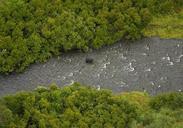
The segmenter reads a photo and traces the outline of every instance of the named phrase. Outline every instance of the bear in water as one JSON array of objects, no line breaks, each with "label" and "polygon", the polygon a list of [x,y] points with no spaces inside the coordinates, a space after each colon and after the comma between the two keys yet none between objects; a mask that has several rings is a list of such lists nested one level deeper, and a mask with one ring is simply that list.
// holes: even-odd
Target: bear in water
[{"label": "bear in water", "polygon": [[93,58],[89,57],[87,57],[85,61],[85,62],[89,64],[93,64],[94,60]]}]

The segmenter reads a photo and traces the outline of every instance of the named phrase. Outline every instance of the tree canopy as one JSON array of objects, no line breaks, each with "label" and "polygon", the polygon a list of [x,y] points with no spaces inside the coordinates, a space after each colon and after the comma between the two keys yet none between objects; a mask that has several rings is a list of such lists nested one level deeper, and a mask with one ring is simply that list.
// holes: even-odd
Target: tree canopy
[{"label": "tree canopy", "polygon": [[137,128],[141,127],[146,128],[181,128],[183,121],[183,93],[171,93],[163,94],[153,97],[145,93],[135,92],[126,93],[114,94],[109,90],[98,90],[94,88],[83,86],[75,82],[73,85],[62,88],[58,88],[57,86],[51,84],[50,88],[38,88],[32,92],[20,92],[14,95],[9,95],[4,97],[0,99],[0,128],[73,128],[71,127],[80,128]]},{"label": "tree canopy", "polygon": [[146,6],[143,1],[135,0],[126,0],[124,1],[118,0],[70,0],[6,0],[1,0],[0,9],[0,73],[6,73],[14,71],[22,71],[30,64],[34,62],[42,62],[44,61],[53,55],[57,55],[63,52],[76,49],[86,51],[90,48],[99,48],[104,45],[108,45],[114,43],[122,38],[135,40],[140,38],[142,35],[142,29],[146,26],[150,19],[150,14]]},{"label": "tree canopy", "polygon": [[58,55],[62,52],[66,52],[72,50],[76,50],[86,51],[90,48],[99,48],[103,46],[112,44],[121,39],[135,40],[141,38],[143,34],[142,30],[147,26],[151,19],[151,15],[157,13],[163,13],[163,14],[179,10],[183,4],[182,0],[111,0],[0,0],[0,73],[9,73],[15,71],[19,72],[22,71],[32,63],[37,62],[43,62],[54,55]]}]

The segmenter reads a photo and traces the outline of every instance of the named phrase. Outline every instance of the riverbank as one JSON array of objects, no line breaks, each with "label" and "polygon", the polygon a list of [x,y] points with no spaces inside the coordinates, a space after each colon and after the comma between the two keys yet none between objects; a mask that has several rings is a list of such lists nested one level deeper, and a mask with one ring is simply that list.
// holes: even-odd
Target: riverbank
[{"label": "riverbank", "polygon": [[[128,91],[144,91],[154,95],[164,92],[175,91],[183,91],[183,39],[162,39],[155,37],[153,38],[147,38],[137,41],[133,43],[125,42],[119,42],[111,46],[107,47],[88,53],[70,53],[64,54],[59,57],[50,59],[49,61],[43,64],[34,64],[29,67],[25,72],[20,74],[16,73],[6,76],[0,75],[0,94],[1,96],[23,90],[31,90],[35,89],[38,85],[42,85],[46,86],[51,83],[55,83],[59,85],[69,85],[74,82],[79,82],[83,84],[92,85],[98,88],[104,88],[111,89],[115,92]],[[88,56],[94,57],[94,64],[86,64],[84,59]]]}]

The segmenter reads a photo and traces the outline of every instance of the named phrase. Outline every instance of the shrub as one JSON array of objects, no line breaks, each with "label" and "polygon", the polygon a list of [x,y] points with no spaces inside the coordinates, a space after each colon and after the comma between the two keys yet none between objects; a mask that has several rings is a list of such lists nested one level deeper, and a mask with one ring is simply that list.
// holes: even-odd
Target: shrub
[{"label": "shrub", "polygon": [[0,128],[5,128],[12,125],[11,122],[12,124],[13,119],[13,115],[11,111],[12,110],[9,110],[6,106],[1,103],[0,104]]},{"label": "shrub", "polygon": [[171,13],[176,12],[182,9],[183,5],[183,1],[181,0],[148,0],[148,7],[149,7],[151,12],[155,14],[167,14]]},{"label": "shrub", "polygon": [[142,125],[146,128],[173,128],[173,127],[176,123],[176,118],[173,116],[172,116],[174,112],[170,111],[172,110],[166,109],[161,109],[160,112],[156,113],[158,112],[152,111],[152,110],[145,113],[144,114],[142,118],[143,125],[142,123]]},{"label": "shrub", "polygon": [[[93,128],[93,127],[97,128],[110,127],[125,127],[130,125],[139,115],[138,111],[138,107],[134,104],[126,100],[116,97],[112,95],[111,91],[104,90],[98,91],[94,89],[87,87],[83,87],[76,83],[70,87],[66,87],[62,89],[53,87],[53,85],[49,90],[43,89],[39,89],[33,92],[25,93],[27,92],[22,92],[15,95],[10,95],[3,98],[2,102],[4,106],[3,111],[8,111],[0,115],[0,119],[5,116],[7,112],[12,116],[11,124],[13,124],[17,127],[27,127],[46,128],[48,127],[53,128],[62,127],[66,128],[75,127],[84,128],[89,127]],[[5,124],[10,118],[4,118],[8,120],[1,123]],[[8,124],[7,127],[11,127]]]},{"label": "shrub", "polygon": [[134,0],[127,0],[123,1],[117,0],[109,0],[105,1],[101,0],[95,1],[97,0],[74,0],[44,0],[40,1],[34,0],[1,0],[0,9],[0,73],[7,73],[15,71],[23,71],[29,64],[36,62],[44,62],[53,55],[57,55],[70,50],[79,49],[86,52],[90,48],[99,48],[104,45],[109,45],[123,38],[132,40],[139,39],[142,35],[142,30],[148,23],[150,19],[150,14],[144,1]]},{"label": "shrub", "polygon": [[[26,127],[29,128],[61,128],[59,127],[68,128],[72,127],[83,128],[109,128],[113,127],[120,128],[133,128],[137,127],[154,128],[164,128],[179,127],[183,123],[183,119],[182,115],[183,111],[181,104],[177,105],[172,111],[172,104],[176,100],[173,98],[168,98],[164,103],[167,105],[161,105],[159,111],[156,111],[156,107],[153,107],[148,103],[156,101],[159,102],[168,96],[166,94],[159,96],[151,97],[146,94],[136,92],[130,93],[122,93],[117,95],[108,90],[98,90],[90,87],[82,86],[76,82],[75,84],[63,88],[59,88],[53,84],[49,89],[43,88],[39,88],[31,92],[21,92],[14,95],[9,95],[4,97],[0,99],[0,127],[5,128],[11,128],[15,127],[22,128]],[[142,103],[143,99],[146,102]],[[172,95],[176,95],[174,92]],[[155,98],[159,97],[158,100]]]},{"label": "shrub", "polygon": [[162,94],[155,97],[151,100],[150,105],[153,109],[159,110],[163,107],[166,107],[174,110],[176,109],[183,108],[183,93],[179,92],[181,93],[172,93]]}]

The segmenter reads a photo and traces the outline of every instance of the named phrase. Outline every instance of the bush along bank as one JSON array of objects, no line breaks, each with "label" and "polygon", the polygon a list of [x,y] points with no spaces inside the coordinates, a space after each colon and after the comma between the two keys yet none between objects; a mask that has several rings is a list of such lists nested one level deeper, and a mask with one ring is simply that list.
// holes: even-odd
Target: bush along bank
[{"label": "bush along bank", "polygon": [[23,71],[29,64],[36,62],[43,62],[54,55],[58,55],[62,52],[66,52],[70,50],[79,49],[86,52],[90,48],[99,48],[104,45],[108,45],[113,43],[122,38],[134,40],[142,37],[142,29],[150,22],[150,14],[144,1],[134,0],[127,0],[123,1],[119,0],[106,0],[108,1],[100,0],[81,0],[44,0],[40,1],[34,0],[1,0],[0,3],[0,73],[9,73],[13,71]]},{"label": "bush along bank", "polygon": [[40,1],[34,0],[0,0],[0,73],[21,72],[32,63],[39,62],[44,62],[53,55],[58,55],[62,52],[66,52],[72,50],[76,50],[86,51],[90,48],[99,48],[105,45],[109,45],[114,43],[122,38],[124,39],[135,40],[141,38],[143,35],[143,30],[151,20],[152,15],[167,14],[179,11],[183,6],[182,0],[105,0],[53,0],[44,0]]},{"label": "bush along bank", "polygon": [[51,84],[50,88],[38,88],[32,92],[21,92],[14,95],[6,96],[0,99],[0,128],[65,128],[69,128],[73,127],[78,128],[146,128],[182,128],[183,120],[183,93],[171,93],[163,94],[156,96],[152,97],[147,94],[139,92],[132,92],[128,93],[114,94],[109,90],[99,90],[89,87],[74,83],[73,85],[62,88],[58,88],[57,86]]}]

